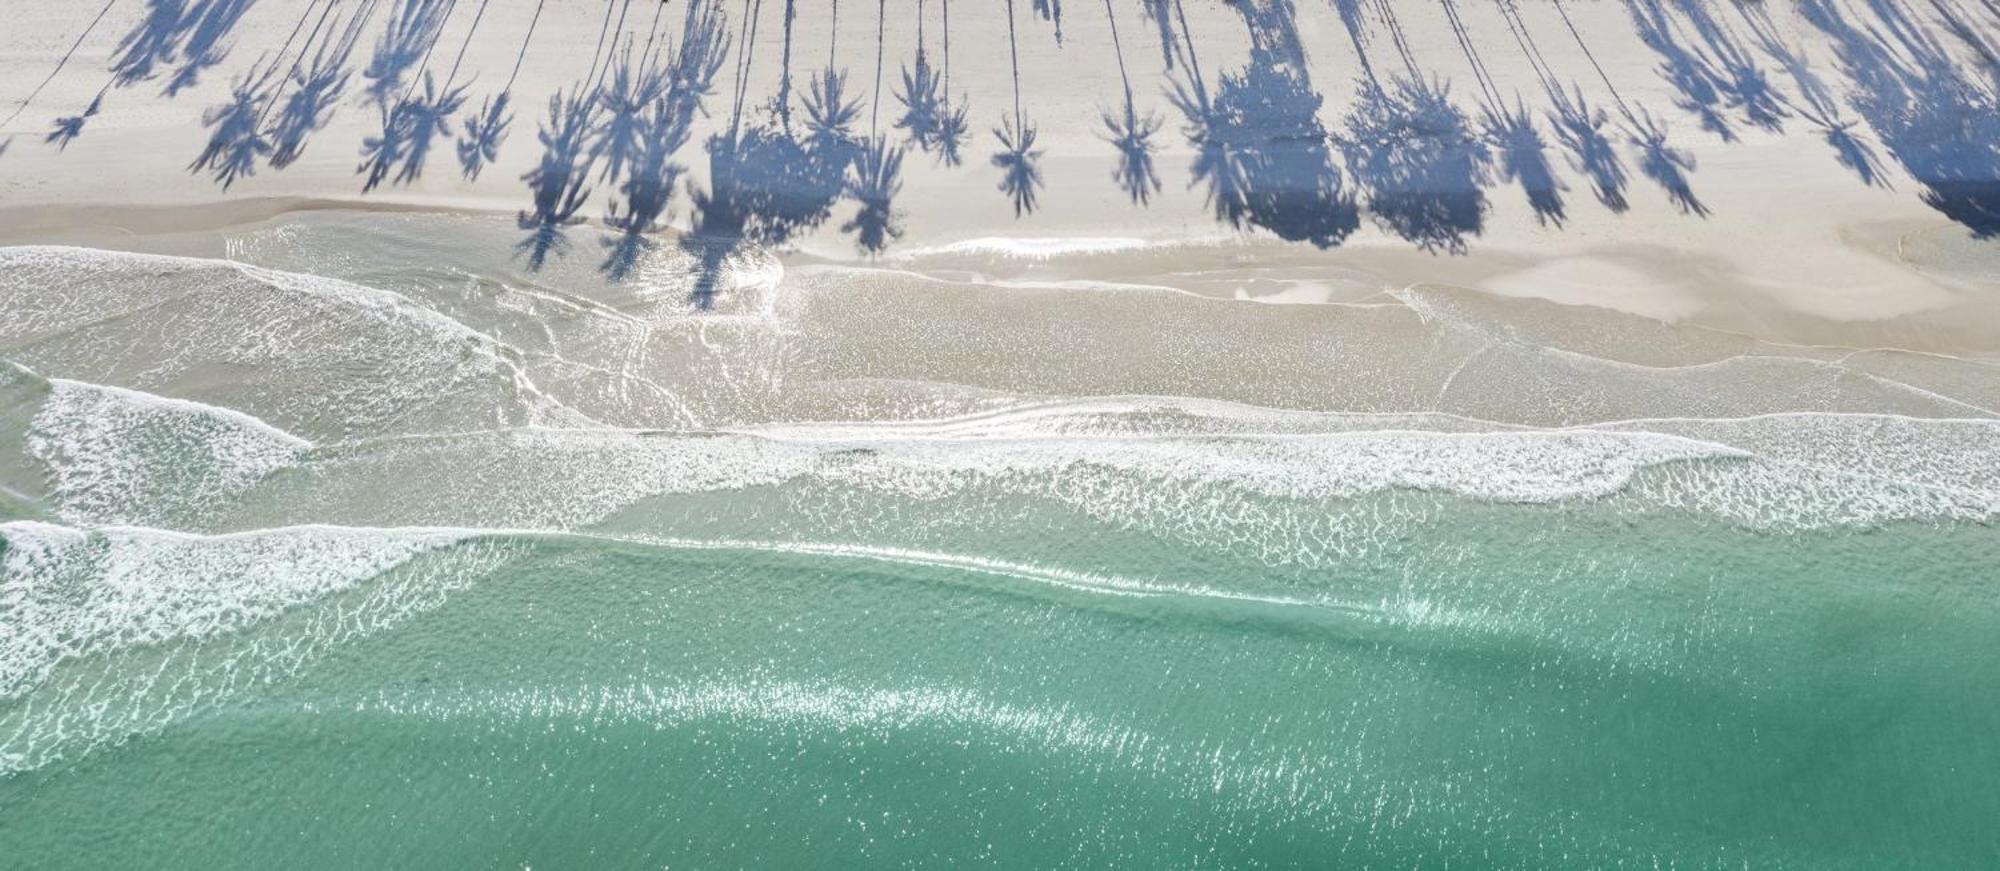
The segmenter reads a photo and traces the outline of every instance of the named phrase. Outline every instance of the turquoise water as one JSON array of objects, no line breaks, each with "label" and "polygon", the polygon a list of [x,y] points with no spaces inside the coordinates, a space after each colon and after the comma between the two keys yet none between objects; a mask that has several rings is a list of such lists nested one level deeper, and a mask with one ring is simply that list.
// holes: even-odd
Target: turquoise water
[{"label": "turquoise water", "polygon": [[[1928,415],[1828,409],[1944,402],[1987,364],[1930,360],[1922,390],[1885,377],[1890,362],[1773,363],[1738,391],[1675,384],[1715,365],[1651,372],[1660,402],[1739,403],[1760,413],[1572,421],[1578,391],[1517,392],[1518,424],[1465,417],[1423,366],[1377,370],[1442,404],[1396,413],[1338,408],[1339,373],[1298,372],[1302,400],[1283,410],[1192,397],[1006,394],[972,374],[814,382],[811,367],[870,359],[871,335],[828,333],[818,299],[851,313],[836,277],[786,276],[803,301],[691,323],[625,297],[533,323],[517,277],[317,266],[315,282],[206,262],[9,249],[13,317],[0,335],[0,856],[7,867],[1165,867],[1982,867],[2000,855],[2000,650],[1998,425],[1953,406]],[[1465,341],[1525,331],[1431,315],[1423,348],[1543,366],[1484,375],[1533,385],[1594,377],[1575,351]],[[1210,354],[1255,347],[1267,307],[1157,297],[1149,306],[1211,306]],[[1045,364],[1097,339],[1082,321],[1026,356]],[[211,332],[145,350],[146,327],[181,321]],[[740,377],[728,385],[659,362],[681,355]],[[84,261],[95,272],[61,286],[37,271]]]},{"label": "turquoise water", "polygon": [[[330,865],[1013,865],[1355,864],[1977,866],[2000,848],[1988,822],[2000,808],[1995,601],[1983,569],[2000,559],[1991,530],[1924,528],[1770,537],[1660,518],[1639,529],[1585,512],[1462,507],[1410,531],[1394,552],[1325,572],[1321,595],[1363,599],[1356,609],[1223,598],[1273,581],[1249,563],[1201,574],[1202,592],[1130,598],[986,572],[874,559],[483,535],[433,552],[243,632],[121,652],[68,666],[45,685],[113,705],[88,713],[45,688],[7,711],[9,731],[59,718],[126,717],[138,737],[8,777],[2,830],[24,868],[120,862],[257,866],[304,854]],[[1181,563],[1174,550],[1077,525],[1071,533],[1137,570]],[[477,576],[445,594],[427,589],[471,564]]]}]

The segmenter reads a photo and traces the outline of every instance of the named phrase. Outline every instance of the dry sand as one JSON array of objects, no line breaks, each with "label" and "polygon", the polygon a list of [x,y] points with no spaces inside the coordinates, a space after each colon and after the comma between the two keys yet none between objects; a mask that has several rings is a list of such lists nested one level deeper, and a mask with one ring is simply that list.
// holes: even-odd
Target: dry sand
[{"label": "dry sand", "polygon": [[[1567,223],[1559,229],[1537,223],[1519,188],[1496,182],[1486,191],[1491,211],[1464,253],[1424,253],[1368,222],[1341,247],[1260,244],[1269,234],[1218,225],[1188,171],[1194,153],[1167,98],[1160,44],[1138,1],[1113,4],[1138,108],[1160,114],[1160,193],[1142,209],[1109,181],[1116,154],[1101,135],[1100,110],[1119,102],[1120,70],[1103,5],[1073,0],[1066,7],[1061,40],[1021,2],[1016,14],[1024,111],[1040,129],[1046,183],[1037,210],[1019,216],[996,188],[991,128],[1012,108],[1006,4],[960,2],[952,10],[952,89],[969,97],[974,134],[963,167],[941,168],[921,152],[910,155],[898,207],[905,232],[880,262],[921,271],[925,254],[973,241],[1030,250],[1041,240],[1131,239],[1179,246],[1146,261],[1147,281],[1213,296],[1287,302],[1383,300],[1383,292],[1429,284],[1605,309],[1785,343],[1902,348],[1973,357],[2000,353],[2000,242],[1976,239],[1919,200],[1920,187],[1884,155],[1885,185],[1866,186],[1836,161],[1815,127],[1794,116],[1778,132],[1738,123],[1727,142],[1675,107],[1676,93],[1621,2],[1573,2],[1564,6],[1605,73],[1601,79],[1550,3],[1521,4],[1547,68],[1597,105],[1617,98],[1658,115],[1694,166],[1689,178],[1708,214],[1684,214],[1639,171],[1637,153],[1625,142],[1630,210],[1617,215],[1597,203],[1587,182],[1551,152],[1566,189]],[[137,1],[116,4],[52,83],[1,135],[15,136],[0,162],[0,240],[148,248],[147,236],[252,223],[293,210],[334,208],[466,210],[511,215],[529,203],[521,175],[534,164],[547,95],[587,75],[606,9],[600,2],[548,0],[514,89],[517,118],[500,160],[475,182],[462,179],[445,147],[418,181],[361,195],[356,148],[377,123],[376,108],[359,103],[360,77],[298,163],[281,172],[264,168],[225,191],[186,167],[205,141],[202,110],[226,99],[231,78],[281,43],[307,10],[306,0],[262,0],[242,18],[226,62],[171,100],[152,82],[112,89],[81,137],[62,151],[38,141],[55,116],[76,113],[106,81],[109,56],[142,13]],[[859,125],[894,132],[896,84],[917,50],[916,3],[892,3],[878,48],[876,6],[848,0],[834,29],[828,3],[800,3],[791,62],[799,79],[826,65],[829,47],[863,105]],[[0,37],[0,109],[10,113],[89,22],[95,4],[32,1],[9,4],[10,25]],[[493,0],[468,43],[471,3],[448,19],[431,67],[444,67],[463,41],[474,107],[507,79],[534,8],[533,0]],[[1325,98],[1319,121],[1335,134],[1356,97],[1362,68],[1334,6],[1301,0],[1294,18],[1312,84]],[[1397,3],[1398,28],[1422,74],[1450,84],[1453,99],[1476,117],[1477,81],[1440,5]],[[1507,98],[1542,106],[1535,72],[1494,3],[1458,4],[1487,73]],[[1250,46],[1243,14],[1222,3],[1200,0],[1185,6],[1206,83],[1243,68]],[[743,9],[759,10],[746,99],[752,116],[777,88],[781,65],[783,3],[722,4],[741,47]],[[1844,85],[1830,41],[1792,10],[1770,3],[1778,32],[1831,81]],[[728,120],[735,70],[726,64],[682,158],[694,187],[707,183],[699,144]],[[790,262],[867,261],[836,227],[848,205],[824,229],[786,247]],[[1131,277],[1087,274],[1105,259],[1024,259],[1018,271],[1044,282]],[[1384,75],[1403,66],[1381,22],[1372,20],[1368,56]],[[925,40],[934,56],[941,50],[938,0],[925,4]],[[634,3],[625,30],[647,37],[650,4]],[[1758,59],[1782,92],[1791,85],[1776,63]],[[683,194],[669,214],[684,228],[689,211]],[[361,67],[374,45],[374,27],[355,54]],[[664,31],[676,30],[682,3],[671,3]],[[602,216],[603,184],[585,216]],[[878,50],[882,60],[879,109],[874,108]],[[1730,4],[1712,5],[1717,17],[1738,15]]]}]

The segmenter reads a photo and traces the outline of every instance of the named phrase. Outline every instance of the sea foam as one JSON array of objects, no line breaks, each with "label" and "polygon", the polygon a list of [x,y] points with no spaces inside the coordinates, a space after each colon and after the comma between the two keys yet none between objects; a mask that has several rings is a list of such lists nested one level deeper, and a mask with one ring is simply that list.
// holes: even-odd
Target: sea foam
[{"label": "sea foam", "polygon": [[39,767],[171,725],[250,689],[289,677],[327,652],[441,605],[450,593],[484,576],[509,555],[510,545],[460,530],[396,530],[299,527],[220,535],[199,535],[131,527],[84,529],[34,522],[0,523],[0,776]]},{"label": "sea foam", "polygon": [[241,412],[184,400],[169,399],[141,392],[54,378],[48,398],[34,416],[27,440],[28,452],[48,470],[50,497],[68,521],[97,524],[156,524],[197,514],[248,488],[268,474],[295,462],[311,444]]},{"label": "sea foam", "polygon": [[6,548],[0,571],[0,698],[16,698],[63,660],[115,650],[231,631],[374,577],[422,553],[458,542],[463,534],[431,531],[401,533],[333,528],[301,528],[205,536],[142,528],[110,527],[91,530],[34,522],[0,523]]},{"label": "sea foam", "polygon": [[55,247],[0,248],[0,265],[9,317],[0,323],[0,346],[9,358],[51,377],[117,386],[239,409],[310,439],[372,433],[546,422],[588,422],[540,393],[512,347],[403,296],[337,279],[272,270],[222,261]]}]

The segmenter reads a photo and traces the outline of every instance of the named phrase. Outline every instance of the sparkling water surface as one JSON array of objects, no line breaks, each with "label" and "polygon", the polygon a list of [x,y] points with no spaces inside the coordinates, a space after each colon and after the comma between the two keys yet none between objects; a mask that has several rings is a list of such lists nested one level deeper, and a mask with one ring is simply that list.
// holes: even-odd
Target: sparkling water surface
[{"label": "sparkling water surface", "polygon": [[[526,278],[464,254],[512,230],[484,219],[323,213],[232,233],[226,261],[39,247],[0,250],[9,315],[0,332],[0,854],[14,867],[1424,866],[1975,867],[2000,854],[2000,723],[1998,424],[1976,412],[1991,365],[1916,355],[1785,353],[1687,329],[1628,344],[1648,366],[1590,352],[1593,332],[1541,307],[1491,308],[1439,289],[1361,306],[1274,307],[1155,291],[990,286],[882,270],[744,260],[716,310],[690,317],[682,288]],[[1123,305],[1209,324],[1196,338],[1135,345],[1129,322],[1073,315]],[[1280,309],[1321,331],[1314,342],[1273,339],[1266,314]],[[969,351],[956,337],[985,323],[1018,346]],[[959,323],[916,318],[938,293],[968,306]],[[363,258],[352,240],[394,231],[405,243]],[[1035,316],[1019,306],[1040,294],[1076,307]],[[1367,351],[1371,378],[1323,363]],[[1382,329],[1410,339],[1354,349]]]}]

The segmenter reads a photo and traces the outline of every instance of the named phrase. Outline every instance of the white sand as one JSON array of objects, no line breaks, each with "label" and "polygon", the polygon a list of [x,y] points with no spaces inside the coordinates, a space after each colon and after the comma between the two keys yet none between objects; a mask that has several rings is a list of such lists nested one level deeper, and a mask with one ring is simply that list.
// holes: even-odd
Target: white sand
[{"label": "white sand", "polygon": [[[1185,289],[1210,295],[1294,302],[1335,301],[1431,282],[1721,328],[1775,341],[1863,347],[1892,346],[1971,356],[2000,353],[2000,242],[1975,240],[1918,199],[1919,188],[1884,154],[1888,186],[1866,187],[1837,162],[1812,126],[1793,116],[1779,134],[1738,123],[1739,142],[1724,142],[1674,106],[1674,93],[1621,2],[1571,2],[1565,5],[1622,98],[1665,119],[1674,145],[1694,157],[1693,187],[1711,214],[1683,216],[1646,176],[1622,136],[1631,210],[1613,215],[1553,148],[1549,154],[1565,184],[1569,223],[1560,230],[1537,226],[1518,186],[1492,184],[1484,229],[1464,255],[1426,254],[1368,223],[1338,249],[1253,247],[1288,278],[1262,282],[1230,246],[1187,245],[1181,276],[1237,271],[1242,280],[1187,280]],[[0,242],[87,241],[112,247],[142,247],[131,235],[244,222],[292,208],[353,202],[513,212],[529,205],[521,174],[534,164],[548,94],[586,75],[606,7],[590,0],[549,0],[516,86],[514,128],[498,162],[475,183],[462,180],[448,147],[441,145],[420,181],[360,195],[356,148],[377,124],[376,109],[360,104],[358,71],[332,123],[313,137],[303,159],[283,172],[263,168],[226,192],[185,167],[206,140],[201,113],[226,98],[230,78],[285,41],[307,0],[261,0],[244,16],[227,62],[173,100],[161,99],[157,81],[110,91],[101,114],[65,152],[38,141],[55,116],[76,113],[105,82],[108,56],[142,11],[136,0],[117,4],[49,88],[0,135],[16,135],[0,163]],[[1133,207],[1109,179],[1115,156],[1097,114],[1120,98],[1119,71],[1102,3],[1066,2],[1062,44],[1022,0],[1016,13],[1026,114],[1040,127],[1047,184],[1036,212],[1018,217],[997,190],[990,129],[1012,107],[1005,4],[961,0],[952,8],[953,90],[969,95],[975,132],[962,167],[942,170],[920,152],[909,155],[899,208],[906,231],[888,257],[983,239],[1129,239],[1200,242],[1236,234],[1215,221],[1187,174],[1192,151],[1166,98],[1158,38],[1136,0],[1114,4],[1139,107],[1165,119],[1157,161],[1165,187],[1148,208]],[[0,112],[12,112],[97,11],[95,2],[15,0],[0,39]],[[1325,96],[1319,121],[1336,133],[1355,96],[1360,66],[1334,8],[1320,0],[1300,0],[1296,17],[1314,87]],[[492,0],[465,56],[472,109],[505,81],[534,7],[533,0]],[[1455,102],[1475,114],[1476,80],[1438,4],[1395,4],[1410,51],[1426,73],[1450,82]],[[1534,73],[1493,2],[1459,4],[1491,78],[1509,97],[1544,106]],[[1217,1],[1192,0],[1186,10],[1208,85],[1245,65],[1249,43],[1241,14]],[[1598,105],[1612,97],[1548,2],[1522,4],[1548,66]],[[837,64],[849,70],[867,129],[877,53],[875,4],[847,0],[839,15]],[[915,0],[896,0],[885,27],[879,125],[887,131],[899,108],[892,91],[917,47]],[[783,3],[763,1],[747,93],[761,105],[778,87]],[[827,61],[830,4],[801,2],[792,61],[799,84]],[[680,156],[696,185],[706,183],[702,139],[727,120],[734,71],[725,65],[695,135]],[[1803,48],[1820,74],[1843,87],[1828,39],[1781,4],[1769,4],[1784,38]],[[797,254],[840,260],[863,259],[836,228],[853,206],[842,204],[826,227],[796,245]],[[474,4],[467,0],[447,22],[430,67],[445,68],[467,34]],[[1376,21],[1369,57],[1385,74],[1402,66]],[[1117,277],[1066,274],[1061,257],[1038,261],[1040,279]],[[651,4],[635,3],[625,28],[645,39]],[[938,0],[928,0],[926,41],[939,52]],[[356,67],[365,66],[382,14],[356,52]],[[1782,92],[1792,84],[1768,57],[1759,61]],[[669,213],[684,227],[689,209],[684,192]],[[737,34],[745,3],[723,3]],[[668,32],[678,29],[683,0],[667,10]],[[605,185],[582,214],[602,216]],[[1730,4],[1711,4],[1718,18],[1738,15]]]}]

